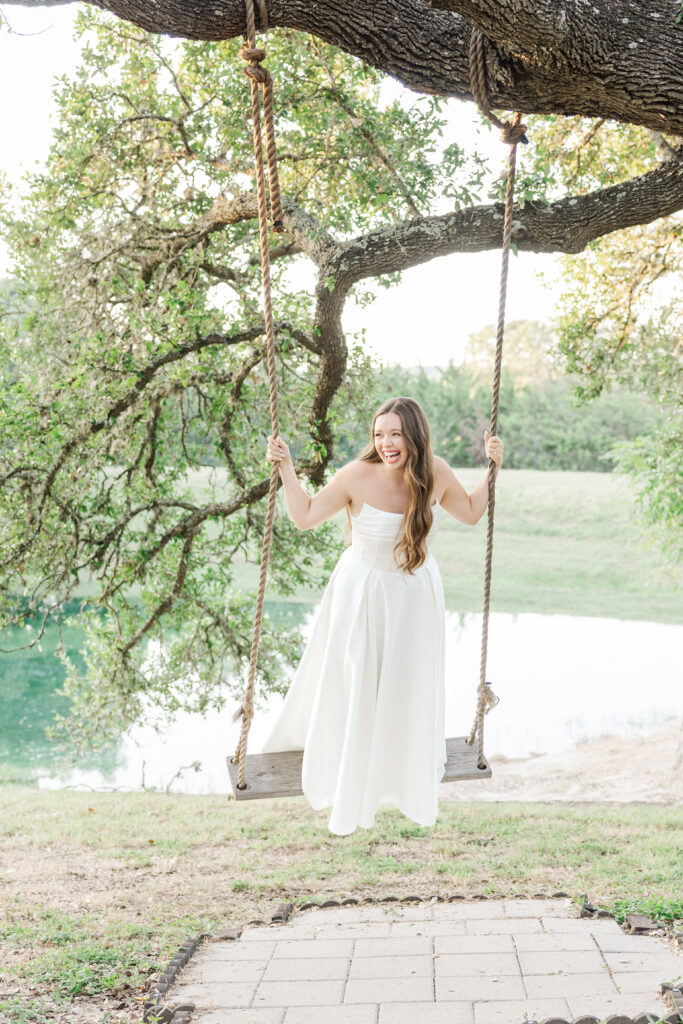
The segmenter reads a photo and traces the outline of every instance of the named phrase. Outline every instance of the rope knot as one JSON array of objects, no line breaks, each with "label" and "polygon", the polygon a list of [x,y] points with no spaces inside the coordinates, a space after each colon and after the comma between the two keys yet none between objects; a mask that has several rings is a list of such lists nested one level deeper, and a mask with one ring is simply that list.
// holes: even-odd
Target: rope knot
[{"label": "rope knot", "polygon": [[491,684],[487,682],[485,686],[483,695],[484,709],[484,714],[486,714],[499,703],[500,699],[493,691],[491,688]]},{"label": "rope knot", "polygon": [[527,126],[521,123],[521,115],[518,114],[514,122],[509,121],[504,123],[500,134],[501,141],[509,145],[516,145],[517,143],[528,144],[529,141],[526,135]]},{"label": "rope knot", "polygon": [[252,80],[267,87],[272,83],[270,72],[259,64],[248,64],[242,68],[244,74]]},{"label": "rope knot", "polygon": [[240,49],[240,55],[246,63],[242,70],[244,74],[258,84],[267,85],[272,81],[269,71],[261,66],[267,55],[266,50],[244,42]]},{"label": "rope knot", "polygon": [[246,41],[241,45],[240,52],[242,59],[251,63],[259,63],[266,59],[266,50],[255,46],[250,46]]},{"label": "rope knot", "polygon": [[485,48],[487,41],[482,32],[478,28],[473,27],[470,40],[469,61],[471,86],[473,98],[482,114],[501,132],[501,140],[508,145],[515,145],[519,142],[527,145],[526,126],[521,123],[521,113],[516,113],[514,121],[502,122],[491,109],[488,91]]},{"label": "rope knot", "polygon": [[[245,62],[242,68],[244,74],[251,81],[252,116],[254,131],[254,141],[257,164],[256,176],[257,180],[263,175],[262,152],[262,142],[259,103],[259,89],[262,90],[266,148],[270,198],[270,208],[273,230],[280,235],[284,232],[284,222],[278,178],[273,107],[273,81],[270,71],[262,65],[267,55],[265,48],[258,46],[255,37],[255,21],[254,2],[258,5],[260,28],[265,31],[268,26],[266,0],[245,0],[247,31],[240,49],[240,55]],[[261,186],[257,185],[257,195]]]},{"label": "rope knot", "polygon": [[529,141],[526,135],[526,125],[522,124],[516,124],[508,122],[504,126],[500,133],[500,137],[503,142],[509,145],[516,145],[517,143],[528,144]]}]

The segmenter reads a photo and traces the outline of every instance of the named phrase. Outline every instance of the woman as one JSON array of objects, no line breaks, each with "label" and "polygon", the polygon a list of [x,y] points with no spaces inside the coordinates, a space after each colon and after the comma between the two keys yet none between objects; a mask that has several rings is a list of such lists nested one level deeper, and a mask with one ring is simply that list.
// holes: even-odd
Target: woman
[{"label": "woman", "polygon": [[[302,790],[314,809],[332,806],[329,831],[341,835],[372,826],[378,806],[391,803],[420,825],[434,825],[437,812],[437,790],[446,762],[444,723],[444,596],[438,568],[429,550],[440,508],[466,524],[476,525],[487,506],[489,473],[468,495],[445,461],[431,452],[429,424],[422,409],[413,399],[401,397],[384,402],[374,416],[370,443],[358,459],[342,467],[313,498],[298,482],[287,445],[280,438],[268,437],[267,458],[279,466],[288,513],[298,529],[311,529],[346,508],[351,520],[352,542],[335,567],[322,600],[306,649],[289,689],[282,711],[265,745],[264,752],[303,749]],[[485,432],[486,455],[500,468],[504,444]]]}]

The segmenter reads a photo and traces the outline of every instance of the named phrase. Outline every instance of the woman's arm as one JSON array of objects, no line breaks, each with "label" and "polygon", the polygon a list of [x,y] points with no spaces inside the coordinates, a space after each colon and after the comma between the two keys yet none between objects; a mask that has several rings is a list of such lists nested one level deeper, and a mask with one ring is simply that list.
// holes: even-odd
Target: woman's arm
[{"label": "woman's arm", "polygon": [[299,530],[311,529],[333,516],[344,508],[350,501],[348,486],[352,471],[350,465],[344,466],[332,478],[314,497],[310,497],[298,481],[288,447],[281,439],[269,436],[268,440],[267,457],[270,462],[278,464],[282,481],[286,504],[290,517]]},{"label": "woman's arm", "polygon": [[[481,519],[488,502],[488,485],[489,469],[478,485],[468,494],[446,462],[439,457],[435,457],[435,471],[437,486],[437,494],[441,490],[440,505],[454,517],[469,525],[474,525]],[[493,459],[496,465],[495,469],[496,475],[501,466],[504,445],[500,439],[485,432],[485,446],[487,457]]]}]

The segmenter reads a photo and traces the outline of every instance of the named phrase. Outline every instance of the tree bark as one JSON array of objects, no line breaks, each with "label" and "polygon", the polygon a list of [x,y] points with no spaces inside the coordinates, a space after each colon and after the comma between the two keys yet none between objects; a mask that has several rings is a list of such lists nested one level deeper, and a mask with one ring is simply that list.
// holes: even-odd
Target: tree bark
[{"label": "tree bark", "polygon": [[[630,0],[629,5],[579,0],[434,0],[377,0],[370,4],[350,3],[346,0],[268,0],[269,27],[288,27],[309,32],[393,76],[413,90],[471,100],[467,52],[472,24],[480,28],[489,40],[487,59],[492,107],[535,113],[602,117],[639,125],[668,134],[683,135],[683,25],[675,22],[677,7],[675,0]],[[196,39],[217,40],[240,36],[244,30],[244,0],[88,0],[95,5],[150,31]],[[6,0],[6,5],[35,6],[34,0]],[[61,0],[48,0],[51,7]]]},{"label": "tree bark", "polygon": [[[520,251],[575,254],[581,252],[589,242],[613,231],[650,222],[683,209],[683,159],[669,160],[656,170],[617,185],[581,196],[568,197],[551,203],[531,202],[513,208],[512,240]],[[358,280],[403,270],[437,257],[459,252],[477,252],[500,247],[502,243],[503,204],[471,207],[444,215],[410,220],[376,230],[341,245],[328,260],[328,274],[339,277],[349,287]]]},{"label": "tree bark", "polygon": [[[503,205],[499,203],[469,207],[443,215],[413,218],[379,228],[345,242],[334,238],[318,220],[285,194],[282,198],[285,225],[300,251],[306,254],[317,268],[316,298],[319,304],[316,326],[340,314],[339,295],[361,279],[399,271],[439,256],[460,252],[478,252],[501,247],[502,238]],[[609,233],[669,216],[683,209],[683,149],[675,152],[656,169],[616,185],[585,194],[567,197],[549,203],[531,202],[513,207],[513,240],[520,251],[573,254],[581,252],[591,241]],[[167,258],[173,247],[214,232],[225,226],[257,217],[255,193],[249,192],[229,198],[220,195],[213,203],[207,216],[186,230],[179,241],[169,242],[169,250],[160,248],[160,258]]]}]

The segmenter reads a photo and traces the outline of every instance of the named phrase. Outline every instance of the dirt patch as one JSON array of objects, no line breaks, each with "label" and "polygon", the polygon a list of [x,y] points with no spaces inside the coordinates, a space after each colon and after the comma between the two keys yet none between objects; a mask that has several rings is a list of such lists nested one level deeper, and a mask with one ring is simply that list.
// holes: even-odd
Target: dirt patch
[{"label": "dirt patch", "polygon": [[513,801],[607,802],[614,803],[644,802],[659,804],[683,805],[683,773],[682,720],[674,720],[659,728],[642,731],[630,736],[605,736],[564,752],[540,755],[522,759],[490,758],[493,775],[492,779],[483,779],[472,785],[468,782],[441,785],[439,796],[440,800],[476,802]]}]

